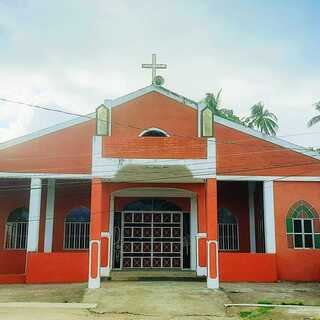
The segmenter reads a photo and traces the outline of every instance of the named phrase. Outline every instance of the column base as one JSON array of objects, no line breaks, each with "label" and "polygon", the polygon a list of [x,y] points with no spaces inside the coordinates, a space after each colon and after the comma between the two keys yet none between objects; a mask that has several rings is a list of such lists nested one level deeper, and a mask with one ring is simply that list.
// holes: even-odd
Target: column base
[{"label": "column base", "polygon": [[88,288],[91,289],[96,289],[100,288],[100,277],[99,277],[95,279],[89,279],[88,284]]},{"label": "column base", "polygon": [[219,279],[212,279],[208,277],[207,278],[207,288],[210,289],[218,289],[219,287]]}]

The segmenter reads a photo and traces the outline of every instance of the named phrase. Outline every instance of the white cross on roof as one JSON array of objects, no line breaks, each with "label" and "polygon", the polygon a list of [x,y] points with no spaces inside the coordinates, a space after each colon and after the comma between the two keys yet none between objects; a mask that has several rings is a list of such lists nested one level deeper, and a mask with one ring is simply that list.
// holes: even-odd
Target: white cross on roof
[{"label": "white cross on roof", "polygon": [[154,83],[154,80],[156,76],[156,69],[166,69],[167,67],[167,65],[165,64],[157,64],[156,61],[156,54],[152,54],[152,64],[142,64],[142,68],[147,68],[152,69],[152,83]]}]

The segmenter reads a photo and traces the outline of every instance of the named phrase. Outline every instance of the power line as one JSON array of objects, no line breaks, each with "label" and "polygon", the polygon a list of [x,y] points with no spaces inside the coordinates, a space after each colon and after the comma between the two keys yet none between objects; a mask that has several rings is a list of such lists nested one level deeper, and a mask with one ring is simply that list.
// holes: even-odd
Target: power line
[{"label": "power line", "polygon": [[[33,104],[28,103],[20,101],[4,98],[0,97],[0,101],[22,105],[32,108],[40,109],[41,110],[61,113],[78,117],[86,118],[87,119],[94,120],[95,118],[88,115],[85,115],[77,113],[65,111],[63,110],[50,107]],[[114,121],[112,121],[112,125],[116,125],[141,130],[145,130],[148,128],[143,128],[135,126],[128,124],[121,123]],[[251,138],[249,139],[244,139],[232,141],[217,141],[213,143],[234,144],[239,144],[239,142],[251,141],[255,138]],[[195,139],[199,140],[200,138],[199,137],[189,136],[174,134],[173,136],[177,137]],[[310,149],[302,147],[298,147],[296,148],[290,148],[292,149],[304,151],[311,151]],[[308,133],[300,133],[296,135],[306,134]],[[110,123],[110,120],[105,122]],[[280,136],[285,138],[285,135]],[[291,134],[287,136],[292,136],[292,134]],[[208,140],[210,141],[208,142],[214,142],[212,141]],[[100,120],[103,121],[105,120]]]}]

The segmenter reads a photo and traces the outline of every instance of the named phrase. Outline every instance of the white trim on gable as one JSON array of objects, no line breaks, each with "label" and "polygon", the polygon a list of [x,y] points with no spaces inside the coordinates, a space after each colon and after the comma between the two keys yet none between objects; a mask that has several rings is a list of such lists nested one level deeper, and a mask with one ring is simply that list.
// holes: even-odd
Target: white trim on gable
[{"label": "white trim on gable", "polygon": [[[157,92],[195,109],[197,110],[199,104],[185,97],[162,87],[154,85],[150,85],[136,91],[115,99],[114,100],[108,99],[104,100],[105,105],[111,108],[118,106],[122,104],[151,92]],[[75,116],[75,118],[49,127],[11,140],[1,143],[0,144],[0,150],[2,150],[40,137],[49,134],[56,132],[63,129],[83,123],[95,118],[96,114],[94,112],[89,114],[81,116]],[[111,113],[111,120],[112,118],[112,111]]]},{"label": "white trim on gable", "polygon": [[[225,119],[215,115],[214,120],[215,122],[227,127],[231,128],[254,137],[271,143],[280,146],[289,150],[292,151],[311,157],[315,159],[320,160],[320,156],[316,152],[310,151],[306,148],[304,148],[301,146],[294,144],[282,139],[272,136],[267,135],[260,132],[251,128],[246,127],[242,125]],[[216,142],[219,143],[219,141]],[[232,141],[235,142],[237,141]]]},{"label": "white trim on gable", "polygon": [[68,121],[63,122],[56,125],[51,126],[47,128],[39,130],[29,134],[13,139],[10,140],[3,143],[0,143],[0,150],[2,150],[16,145],[19,144],[33,140],[42,136],[50,134],[61,130],[70,127],[95,119],[95,113],[92,113],[82,117],[79,116],[75,118]]},{"label": "white trim on gable", "polygon": [[181,103],[193,108],[197,110],[198,108],[198,103],[181,95],[178,94],[163,87],[154,85],[150,85],[148,86],[133,92],[121,97],[117,98],[113,100],[107,99],[105,99],[104,103],[112,108],[120,105],[137,98],[149,93],[153,92],[157,92],[163,95],[173,99]]}]

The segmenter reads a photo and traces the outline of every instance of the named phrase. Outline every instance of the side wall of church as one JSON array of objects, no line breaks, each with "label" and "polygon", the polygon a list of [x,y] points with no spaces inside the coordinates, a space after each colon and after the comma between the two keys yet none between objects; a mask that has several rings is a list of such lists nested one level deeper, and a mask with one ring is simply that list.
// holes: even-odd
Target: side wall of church
[{"label": "side wall of church", "polygon": [[[290,208],[299,201],[304,201],[311,205],[318,214],[320,214],[320,182],[274,182],[274,189],[275,215],[276,239],[276,251],[278,275],[279,280],[298,281],[320,281],[320,249],[294,249],[287,239],[286,220],[288,216]],[[319,224],[319,220],[317,217],[314,221],[314,227],[318,232]]]}]

